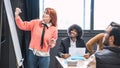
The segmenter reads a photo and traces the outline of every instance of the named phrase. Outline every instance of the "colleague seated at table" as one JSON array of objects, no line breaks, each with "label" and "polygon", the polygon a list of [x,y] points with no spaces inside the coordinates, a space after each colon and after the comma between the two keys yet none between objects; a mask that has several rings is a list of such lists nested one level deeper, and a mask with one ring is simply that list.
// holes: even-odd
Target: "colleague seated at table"
[{"label": "colleague seated at table", "polygon": [[[100,33],[96,35],[87,41],[86,45],[88,52],[89,50],[90,55],[91,55],[95,52],[93,48],[95,44],[96,46],[97,44],[97,50],[96,51],[102,50],[104,46],[102,42],[103,40],[103,36],[104,38],[105,33]],[[115,22],[111,22],[109,26],[108,24],[108,27],[106,29],[106,30],[110,29],[108,28],[109,27]]]},{"label": "colleague seated at table", "polygon": [[[89,58],[91,62],[88,64],[88,68],[90,67],[91,68],[95,68],[93,67],[98,68],[120,68],[120,25],[116,23],[112,23],[111,26],[108,27],[110,28],[105,31],[105,35],[103,39],[103,43],[105,46],[104,45],[103,50],[99,51],[98,51],[94,54],[93,54],[91,59],[91,55],[90,58]],[[96,61],[91,61],[91,60],[95,60]],[[96,64],[93,64],[94,63]]]},{"label": "colleague seated at table", "polygon": [[86,47],[85,44],[84,39],[83,41],[82,36],[83,32],[82,29],[79,25],[75,24],[71,25],[68,29],[68,37],[62,39],[60,45],[58,49],[58,52],[57,53],[59,57],[63,58],[67,59],[66,58],[70,57],[69,51],[69,47]]}]

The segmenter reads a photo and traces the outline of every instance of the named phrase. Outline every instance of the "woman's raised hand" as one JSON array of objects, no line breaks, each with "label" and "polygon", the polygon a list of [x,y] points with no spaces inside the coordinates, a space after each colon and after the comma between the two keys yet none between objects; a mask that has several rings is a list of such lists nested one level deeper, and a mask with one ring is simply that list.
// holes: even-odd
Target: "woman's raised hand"
[{"label": "woman's raised hand", "polygon": [[16,8],[15,11],[15,17],[19,16],[20,12],[21,14],[22,12],[20,8]]}]

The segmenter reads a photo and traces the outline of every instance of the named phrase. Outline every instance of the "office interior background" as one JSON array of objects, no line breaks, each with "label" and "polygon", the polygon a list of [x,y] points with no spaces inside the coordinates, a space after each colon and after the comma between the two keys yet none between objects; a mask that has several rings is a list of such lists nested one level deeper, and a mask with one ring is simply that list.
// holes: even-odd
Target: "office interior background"
[{"label": "office interior background", "polygon": [[[113,21],[119,23],[120,23],[120,12],[119,8],[120,4],[120,0],[10,0],[13,12],[14,15],[15,8],[18,7],[22,9],[22,13],[21,16],[23,20],[28,20],[39,18],[41,19],[43,13],[45,8],[47,7],[51,7],[55,9],[57,11],[58,19],[58,38],[57,43],[55,47],[51,49],[51,55],[50,68],[56,68],[56,60],[55,58],[57,49],[59,46],[59,45],[61,38],[66,37],[67,37],[67,29],[70,25],[75,24],[77,24],[81,26],[84,32],[83,38],[85,41],[86,42],[92,37],[99,33],[104,32],[104,31],[109,24]],[[17,66],[15,54],[13,44],[14,41],[12,41],[10,30],[7,18],[4,2],[4,0],[0,0],[0,38],[0,68],[17,68]],[[22,55],[24,59],[23,65],[24,63],[24,68],[27,68],[26,64],[27,64],[26,60],[28,45],[29,47],[30,36],[30,32],[26,31],[22,31],[20,30],[16,27],[19,40],[22,54]]]},{"label": "office interior background", "polygon": [[[118,9],[119,3],[120,1],[118,0],[74,0],[76,1],[72,0],[40,0],[40,9],[41,7],[40,11],[42,11],[42,12],[39,14],[43,14],[42,13],[43,12],[44,8],[48,7],[52,7],[56,9],[58,14],[58,29],[66,29],[72,24],[77,24],[81,26],[84,30],[91,30],[89,29],[98,30],[104,30],[111,21],[115,21],[120,22],[120,18],[119,18],[120,16],[119,11],[120,13],[119,7]],[[91,26],[89,25],[93,24],[93,26]],[[41,15],[40,16],[41,18]],[[91,21],[92,20],[94,21]]]}]

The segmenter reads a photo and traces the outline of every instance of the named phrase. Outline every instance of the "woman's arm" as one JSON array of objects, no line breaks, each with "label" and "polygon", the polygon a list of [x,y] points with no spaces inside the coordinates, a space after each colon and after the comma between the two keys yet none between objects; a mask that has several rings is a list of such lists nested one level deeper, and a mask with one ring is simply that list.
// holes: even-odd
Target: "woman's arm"
[{"label": "woman's arm", "polygon": [[58,37],[58,32],[57,28],[53,28],[56,30],[52,33],[52,38],[50,39],[49,44],[50,48],[52,48],[56,45],[56,41]]},{"label": "woman's arm", "polygon": [[34,22],[34,20],[28,21],[22,21],[22,20],[19,15],[21,13],[21,9],[20,8],[16,8],[15,13],[15,20],[18,27],[22,30],[31,30],[33,28],[35,20]]}]

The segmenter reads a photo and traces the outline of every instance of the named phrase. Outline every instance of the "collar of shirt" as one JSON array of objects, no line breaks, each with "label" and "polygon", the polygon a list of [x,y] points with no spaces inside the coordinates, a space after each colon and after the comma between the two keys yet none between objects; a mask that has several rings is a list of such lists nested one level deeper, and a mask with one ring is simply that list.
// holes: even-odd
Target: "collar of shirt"
[{"label": "collar of shirt", "polygon": [[70,41],[70,46],[72,47],[76,47],[76,39],[74,42],[71,38]]},{"label": "collar of shirt", "polygon": [[[53,24],[51,23],[47,23],[47,24],[43,22],[41,22],[47,25],[49,29],[49,27]],[[42,24],[42,26],[43,26],[43,25]]]}]

